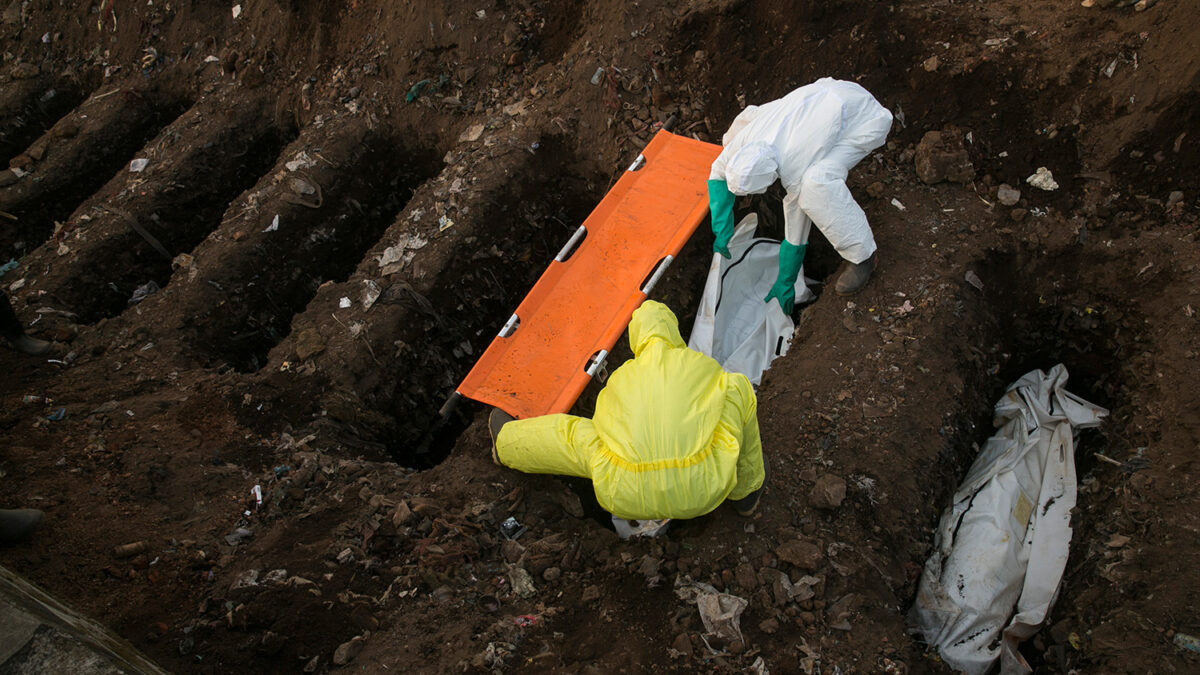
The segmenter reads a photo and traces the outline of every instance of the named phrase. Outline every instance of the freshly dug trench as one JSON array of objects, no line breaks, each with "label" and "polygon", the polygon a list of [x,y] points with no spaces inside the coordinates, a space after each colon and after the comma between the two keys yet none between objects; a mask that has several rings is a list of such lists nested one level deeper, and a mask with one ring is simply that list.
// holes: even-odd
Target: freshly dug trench
[{"label": "freshly dug trench", "polygon": [[61,117],[78,105],[85,95],[78,87],[65,83],[56,83],[40,78],[6,82],[0,97],[0,161],[8,162],[17,157],[28,145]]},{"label": "freshly dug trench", "polygon": [[197,356],[211,368],[255,372],[265,364],[268,352],[289,333],[293,315],[303,310],[322,283],[343,281],[396,218],[415,188],[435,174],[438,160],[433,151],[407,147],[370,131],[361,123],[336,128],[307,130],[281,154],[274,168],[260,179],[258,184],[230,207],[220,228],[194,252],[194,266],[176,273],[185,278],[159,301],[172,305],[171,315],[183,323],[163,326],[163,335],[174,334],[196,342]]},{"label": "freshly dug trench", "polygon": [[[76,316],[79,323],[90,324],[124,311],[136,289],[150,282],[165,286],[171,274],[171,258],[189,252],[216,227],[229,202],[249,186],[272,165],[292,132],[277,128],[269,115],[270,103],[265,97],[239,101],[232,108],[218,96],[205,98],[167,128],[138,154],[149,161],[142,173],[120,172],[103,189],[102,198],[79,208],[56,238],[29,256],[28,266],[39,288]],[[230,122],[214,129],[204,122],[225,115]]]},{"label": "freshly dug trench", "polygon": [[[333,380],[322,406],[341,429],[339,436],[385,444],[396,460],[409,465],[428,465],[441,460],[446,448],[419,458],[413,455],[437,419],[437,411],[578,224],[598,201],[595,185],[575,171],[575,160],[560,138],[541,135],[495,147],[460,150],[438,178],[423,185],[405,211],[345,283],[326,285],[293,324],[292,333],[271,355],[273,372],[285,362],[310,361],[316,372]],[[472,185],[467,172],[476,152],[488,152],[486,160],[497,166]],[[527,151],[537,139],[537,153]],[[351,306],[341,307],[343,297]]]},{"label": "freshly dug trench", "polygon": [[186,109],[186,103],[171,94],[138,88],[136,83],[125,87],[112,88],[98,96],[94,95],[57,122],[25,151],[31,162],[24,170],[28,173],[11,185],[0,188],[0,209],[18,217],[15,227],[5,228],[0,236],[0,255],[19,255],[39,247],[54,231],[56,222],[66,221],[82,202],[98,190],[133,158],[135,152],[141,148],[169,122]]}]

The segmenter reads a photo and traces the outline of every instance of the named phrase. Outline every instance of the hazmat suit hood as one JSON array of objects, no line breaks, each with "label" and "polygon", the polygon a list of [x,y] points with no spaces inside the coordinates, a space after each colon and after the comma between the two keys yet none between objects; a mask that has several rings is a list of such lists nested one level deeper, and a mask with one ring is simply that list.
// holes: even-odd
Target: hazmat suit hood
[{"label": "hazmat suit hood", "polygon": [[664,304],[647,299],[633,314],[629,326],[630,346],[635,357],[639,356],[654,340],[664,340],[669,347],[678,348],[687,347],[682,339],[675,316]]},{"label": "hazmat suit hood", "polygon": [[731,157],[726,168],[726,180],[729,191],[736,195],[758,194],[764,192],[778,177],[778,167],[777,152],[771,144],[764,142],[752,142],[744,145]]}]

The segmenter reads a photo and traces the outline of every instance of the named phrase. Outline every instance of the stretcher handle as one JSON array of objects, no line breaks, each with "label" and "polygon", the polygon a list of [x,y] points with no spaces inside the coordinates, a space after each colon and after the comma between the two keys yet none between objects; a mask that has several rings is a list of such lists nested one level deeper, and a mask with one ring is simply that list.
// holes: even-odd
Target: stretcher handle
[{"label": "stretcher handle", "polygon": [[556,256],[554,260],[558,262],[565,262],[573,253],[576,246],[579,242],[585,236],[587,231],[585,225],[580,225]]},{"label": "stretcher handle", "polygon": [[646,282],[641,289],[641,293],[648,296],[654,287],[659,281],[673,260],[673,255],[668,255],[660,260],[652,276]]}]

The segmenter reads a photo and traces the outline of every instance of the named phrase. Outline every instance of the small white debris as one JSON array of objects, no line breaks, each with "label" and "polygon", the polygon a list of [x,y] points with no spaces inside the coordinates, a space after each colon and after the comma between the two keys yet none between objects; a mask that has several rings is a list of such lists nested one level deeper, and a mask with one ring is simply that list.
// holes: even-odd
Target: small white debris
[{"label": "small white debris", "polygon": [[351,301],[349,297],[342,297],[339,302],[339,308],[346,309],[351,307]]},{"label": "small white debris", "polygon": [[219,62],[219,58],[214,55],[208,55],[204,60],[205,63],[214,63]]},{"label": "small white debris", "polygon": [[271,223],[268,227],[263,230],[263,232],[273,232],[278,230],[280,221],[280,218],[278,214],[276,214],[273,219]]},{"label": "small white debris", "polygon": [[140,173],[147,167],[149,159],[143,158],[135,158],[130,163],[130,172],[135,173]]},{"label": "small white debris", "polygon": [[892,198],[890,203],[896,208],[901,211],[905,211],[906,207],[896,198]]},{"label": "small white debris", "polygon": [[9,291],[14,292],[24,287],[26,283],[26,278],[22,278],[15,281],[9,285]]},{"label": "small white debris", "polygon": [[290,161],[285,164],[286,170],[293,172],[298,170],[315,166],[316,164],[315,160],[310,158],[305,151],[301,151]]},{"label": "small white debris", "polygon": [[364,288],[362,298],[362,302],[364,309],[370,309],[379,297],[381,293],[381,289],[375,281],[371,280],[363,280]]},{"label": "small white debris", "polygon": [[1034,187],[1047,191],[1053,191],[1058,189],[1059,185],[1055,180],[1050,170],[1045,167],[1039,167],[1035,173],[1026,179],[1026,183]]},{"label": "small white debris", "polygon": [[234,19],[238,19],[242,12],[242,7],[239,3],[239,5],[234,5],[232,9],[232,15]]},{"label": "small white debris", "polygon": [[477,10],[475,14],[478,19],[482,20],[486,18],[486,10],[482,9],[478,10]]},{"label": "small white debris", "polygon": [[48,31],[42,36],[41,41],[45,44],[50,44],[51,42],[51,35]]},{"label": "small white debris", "polygon": [[982,281],[974,271],[968,270],[965,275],[965,280],[970,284],[980,291],[984,291],[984,285]]}]

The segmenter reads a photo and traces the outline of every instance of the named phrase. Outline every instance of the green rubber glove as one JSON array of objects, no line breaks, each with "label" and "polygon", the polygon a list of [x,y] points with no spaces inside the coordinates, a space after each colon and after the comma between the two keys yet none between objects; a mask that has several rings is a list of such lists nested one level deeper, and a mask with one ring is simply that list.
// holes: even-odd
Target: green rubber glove
[{"label": "green rubber glove", "polygon": [[715,238],[713,246],[713,251],[722,255],[726,258],[731,258],[731,254],[727,247],[734,233],[733,216],[734,195],[729,191],[725,180],[708,180],[709,205],[711,214],[712,228]]},{"label": "green rubber glove", "polygon": [[795,284],[802,265],[806,249],[806,244],[794,245],[786,241],[781,242],[779,256],[779,271],[776,281],[763,301],[768,303],[772,298],[776,298],[784,312],[789,315],[793,313],[795,296]]}]

